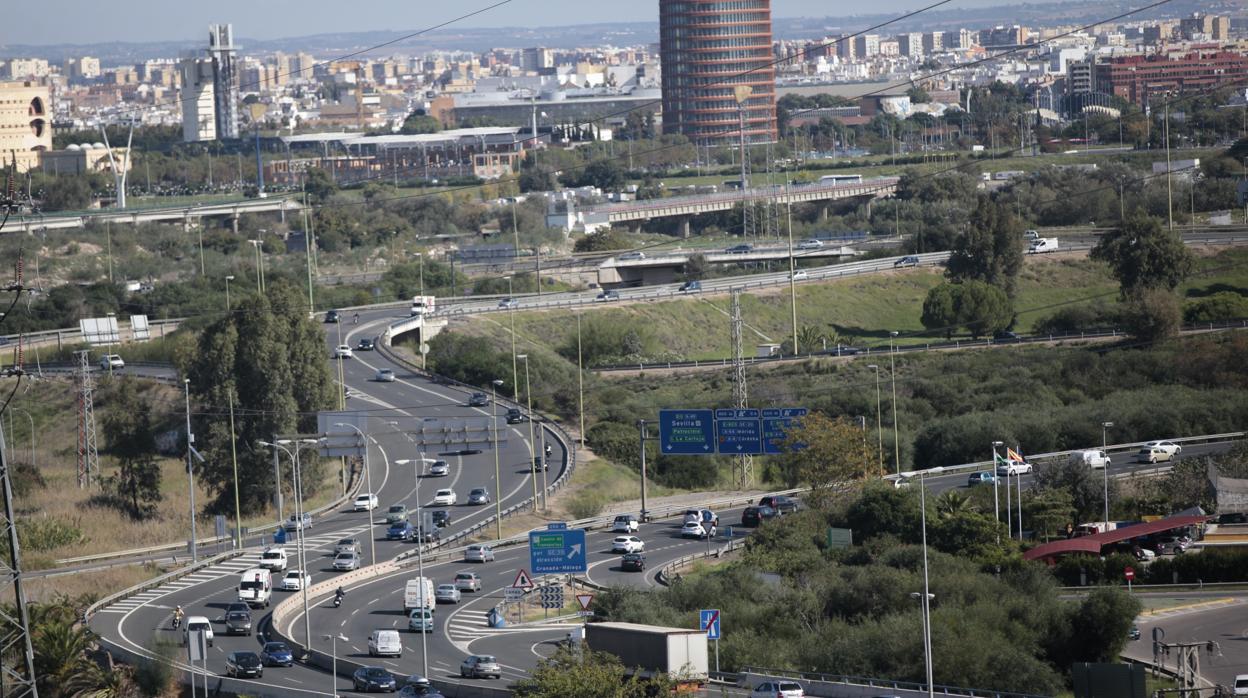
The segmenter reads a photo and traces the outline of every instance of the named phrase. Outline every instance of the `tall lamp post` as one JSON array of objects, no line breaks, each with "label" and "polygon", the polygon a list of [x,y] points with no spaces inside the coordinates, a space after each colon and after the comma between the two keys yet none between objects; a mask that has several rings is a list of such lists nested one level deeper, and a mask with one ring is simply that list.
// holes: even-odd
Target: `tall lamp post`
[{"label": "tall lamp post", "polygon": [[[1002,441],[992,441],[992,465],[994,492],[994,513],[996,521],[999,525],[999,482],[997,470],[997,448],[1004,445]],[[999,526],[996,535],[998,545],[1000,544],[999,533]]]},{"label": "tall lamp post", "polygon": [[191,430],[189,395],[189,379],[184,379],[185,408],[186,416],[187,462],[188,483],[189,489],[190,523],[191,532],[190,547],[193,563],[198,561],[197,550],[195,506],[195,488],[192,456],[194,436]]},{"label": "tall lamp post", "polygon": [[257,289],[259,293],[264,294],[264,289],[263,268],[262,241],[257,239],[249,239],[248,242],[253,245],[256,254],[257,264]]},{"label": "tall lamp post", "polygon": [[875,372],[875,379],[877,411],[877,439],[878,455],[881,474],[883,473],[884,466],[883,462],[882,431],[882,416],[880,386],[880,368],[877,364],[872,364],[867,366]]},{"label": "tall lamp post", "polygon": [[[417,544],[418,576],[423,579],[423,548],[425,544],[425,537],[427,533],[421,513],[421,507],[419,491],[421,480],[420,468],[427,460],[422,449],[420,459],[404,459],[396,460],[395,464],[400,466],[412,464],[416,483],[415,491],[416,503],[416,514],[419,525],[417,530],[418,539]],[[423,676],[429,677],[427,643],[428,633],[421,632],[423,668]],[[405,437],[415,445],[415,442],[404,434]]]},{"label": "tall lamp post", "polygon": [[[371,499],[375,494],[371,485],[371,471],[368,454],[368,438],[360,428],[354,425],[340,422],[334,426],[349,428],[356,432],[361,439],[364,451],[363,463],[365,472],[366,485],[370,498],[370,508],[371,506]],[[365,510],[369,520],[368,536],[370,544],[370,564],[376,564],[375,539],[373,530],[374,526],[373,516],[371,508]]]},{"label": "tall lamp post", "polygon": [[230,300],[230,292],[229,285],[230,281],[235,279],[235,275],[228,275],[224,277],[225,283],[225,287],[227,306],[227,313],[231,312],[232,308]]},{"label": "tall lamp post", "polygon": [[[1103,468],[1104,504],[1104,527],[1103,531],[1108,531],[1109,500],[1108,491],[1108,474],[1109,466],[1108,459]],[[1102,429],[1102,452],[1104,455],[1107,445],[1107,430],[1115,425],[1110,421],[1106,421],[1101,423]]]},{"label": "tall lamp post", "polygon": [[923,565],[923,590],[921,594],[911,593],[912,598],[919,597],[921,601],[924,641],[925,665],[927,689],[927,693],[930,698],[934,696],[933,679],[933,665],[930,627],[931,623],[930,612],[930,602],[933,596],[930,592],[926,533],[925,478],[943,472],[944,467],[936,467],[922,471],[902,473],[903,478],[918,477],[920,486]]},{"label": "tall lamp post", "polygon": [[423,260],[424,256],[422,252],[413,253],[419,258],[419,295],[424,295],[424,289],[423,270],[424,264]]},{"label": "tall lamp post", "polygon": [[502,487],[500,469],[500,460],[497,416],[497,390],[504,382],[499,379],[493,379],[491,383],[492,394],[491,409],[494,459],[495,463],[495,475],[496,535],[497,539],[502,540],[501,515],[501,509]]},{"label": "tall lamp post", "polygon": [[[260,445],[280,450],[290,458],[292,463],[292,493],[294,497],[295,518],[298,523],[296,528],[297,540],[297,552],[301,573],[306,576],[300,580],[300,585],[304,610],[305,640],[305,648],[311,648],[309,599],[308,601],[308,571],[306,559],[304,514],[302,496],[302,479],[300,455],[303,446],[318,444],[316,439],[301,439],[297,440],[281,439],[275,442],[257,441]],[[286,446],[293,446],[293,451]]]},{"label": "tall lamp post", "polygon": [[900,474],[899,455],[899,427],[897,409],[896,384],[895,377],[895,353],[894,340],[898,335],[898,331],[890,331],[890,374],[892,390],[893,415],[895,462],[895,471]]},{"label": "tall lamp post", "polygon": [[534,455],[535,443],[534,437],[533,416],[529,372],[529,363],[527,354],[520,354],[516,358],[523,360],[525,366],[527,414],[529,424],[530,438],[528,442],[529,458],[529,463],[531,471],[533,487],[533,509],[536,513],[538,506],[538,491],[536,477],[536,464]]},{"label": "tall lamp post", "polygon": [[511,343],[511,352],[513,360],[513,400],[518,401],[518,373],[516,347],[516,340],[514,316],[514,307],[516,302],[513,296],[513,280],[511,276],[506,276],[509,291],[508,296],[508,310],[510,327]]},{"label": "tall lamp post", "polygon": [[336,653],[336,643],[340,640],[344,642],[350,641],[348,637],[340,633],[323,635],[321,639],[332,640],[331,659],[331,680],[333,684],[333,691],[330,698],[339,698],[337,691]]}]

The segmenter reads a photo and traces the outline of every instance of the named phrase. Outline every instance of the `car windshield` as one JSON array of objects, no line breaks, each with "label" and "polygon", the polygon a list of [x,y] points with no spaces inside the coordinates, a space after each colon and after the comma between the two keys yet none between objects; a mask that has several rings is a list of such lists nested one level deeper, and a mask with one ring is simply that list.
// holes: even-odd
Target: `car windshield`
[{"label": "car windshield", "polygon": [[457,574],[456,577],[457,580],[471,580],[474,576],[471,574]]},{"label": "car windshield", "polygon": [[494,656],[481,656],[478,660],[482,663],[496,663],[496,660]]},{"label": "car windshield", "polygon": [[233,612],[227,615],[227,620],[242,620],[249,619],[249,614],[242,612]]},{"label": "car windshield", "polygon": [[396,505],[389,507],[389,513],[398,513],[404,511],[405,507],[401,505]]},{"label": "car windshield", "polygon": [[274,642],[269,642],[264,646],[264,650],[271,653],[282,652],[290,651],[289,650],[284,643]]},{"label": "car windshield", "polygon": [[369,668],[365,670],[366,675],[372,678],[385,678],[387,674],[386,670],[379,668]]},{"label": "car windshield", "polygon": [[246,653],[241,653],[236,655],[236,663],[241,666],[257,666],[259,663],[259,657],[253,653],[248,652]]},{"label": "car windshield", "polygon": [[337,555],[337,559],[342,560],[349,560],[354,558],[354,553],[348,552],[344,552]]}]

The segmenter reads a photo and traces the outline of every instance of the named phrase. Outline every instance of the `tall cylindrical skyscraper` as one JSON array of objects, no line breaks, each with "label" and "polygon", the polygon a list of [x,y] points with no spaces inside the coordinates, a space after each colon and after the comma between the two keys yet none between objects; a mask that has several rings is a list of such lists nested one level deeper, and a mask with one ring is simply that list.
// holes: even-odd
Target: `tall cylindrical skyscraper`
[{"label": "tall cylindrical skyscraper", "polygon": [[683,134],[696,143],[735,144],[740,137],[740,109],[734,89],[740,86],[748,86],[753,90],[745,102],[745,133],[747,141],[757,143],[777,140],[770,0],[659,0],[663,117],[664,132]]}]

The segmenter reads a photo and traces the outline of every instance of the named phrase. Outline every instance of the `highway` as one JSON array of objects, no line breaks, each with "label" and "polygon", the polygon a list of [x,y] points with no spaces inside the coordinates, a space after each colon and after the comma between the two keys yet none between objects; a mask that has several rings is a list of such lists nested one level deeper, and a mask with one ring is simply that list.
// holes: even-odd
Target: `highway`
[{"label": "highway", "polygon": [[[1161,615],[1141,619],[1138,623],[1142,639],[1130,643],[1126,653],[1131,658],[1152,661],[1152,635],[1154,627],[1164,630],[1164,642],[1217,642],[1217,651],[1211,655],[1202,649],[1200,653],[1200,676],[1216,685],[1233,686],[1236,675],[1248,673],[1248,617],[1244,600],[1241,596],[1232,604],[1201,610],[1182,612],[1171,616]],[[1176,593],[1172,596],[1189,597],[1195,602],[1208,600],[1208,595],[1223,599],[1233,594],[1208,592],[1204,594]],[[1173,655],[1166,665],[1174,669]]]}]

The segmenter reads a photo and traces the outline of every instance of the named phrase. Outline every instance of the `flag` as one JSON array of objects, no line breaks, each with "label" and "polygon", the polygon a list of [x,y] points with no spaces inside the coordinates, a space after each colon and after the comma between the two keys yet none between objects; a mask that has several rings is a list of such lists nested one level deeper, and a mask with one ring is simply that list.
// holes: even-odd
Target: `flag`
[{"label": "flag", "polygon": [[1011,449],[1007,447],[1006,453],[1008,460],[1016,462],[1025,462],[1025,459],[1018,453]]},{"label": "flag", "polygon": [[998,466],[1006,464],[1008,461],[999,454],[994,452],[994,464]]}]

